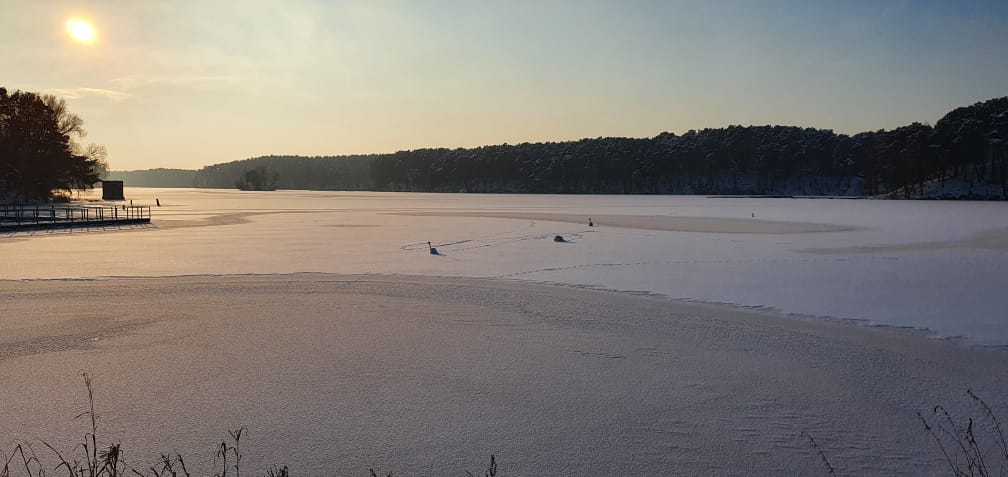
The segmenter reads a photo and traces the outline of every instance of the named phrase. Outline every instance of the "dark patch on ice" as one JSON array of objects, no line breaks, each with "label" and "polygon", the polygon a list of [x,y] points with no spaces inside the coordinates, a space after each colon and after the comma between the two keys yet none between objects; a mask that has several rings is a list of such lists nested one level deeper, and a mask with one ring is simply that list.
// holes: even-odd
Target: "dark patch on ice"
[{"label": "dark patch on ice", "polygon": [[131,320],[129,321],[121,322],[80,333],[36,337],[18,341],[8,342],[0,342],[0,362],[5,360],[47,353],[75,350],[83,350],[94,349],[103,340],[124,335],[150,324],[152,320]]},{"label": "dark patch on ice", "polygon": [[576,349],[563,349],[563,351],[582,355],[586,356],[607,358],[608,359],[624,359],[627,357],[624,355],[616,355],[604,353],[592,352],[585,351]]}]

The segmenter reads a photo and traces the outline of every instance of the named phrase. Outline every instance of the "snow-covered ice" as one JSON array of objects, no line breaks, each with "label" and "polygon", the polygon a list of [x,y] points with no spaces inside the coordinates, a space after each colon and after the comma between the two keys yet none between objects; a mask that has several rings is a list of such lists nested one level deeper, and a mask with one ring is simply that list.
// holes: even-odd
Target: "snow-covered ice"
[{"label": "snow-covered ice", "polygon": [[[85,426],[71,419],[85,406],[79,372],[94,375],[101,434],[122,443],[131,462],[147,463],[160,452],[181,451],[192,466],[205,469],[227,429],[245,426],[243,471],[260,473],[269,463],[288,464],[297,475],[364,475],[372,467],[399,475],[465,475],[497,453],[503,475],[804,475],[826,473],[807,438],[812,434],[839,473],[857,475],[929,475],[947,471],[914,412],[943,403],[959,416],[981,416],[963,394],[967,387],[986,397],[1000,417],[1008,413],[1008,368],[1000,347],[1008,344],[1004,282],[1007,207],[992,203],[671,197],[396,194],[329,192],[127,189],[135,204],[161,201],[150,226],[8,234],[1,237],[0,290],[0,447],[9,448],[16,439],[42,439],[69,450]],[[963,336],[964,342],[947,342],[934,336]],[[428,254],[427,240],[441,254]]]}]

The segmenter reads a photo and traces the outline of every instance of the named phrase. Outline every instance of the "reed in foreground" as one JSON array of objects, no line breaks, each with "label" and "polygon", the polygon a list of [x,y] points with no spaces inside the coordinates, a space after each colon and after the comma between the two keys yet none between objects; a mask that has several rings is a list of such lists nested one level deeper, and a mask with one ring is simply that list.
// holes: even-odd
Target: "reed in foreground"
[{"label": "reed in foreground", "polygon": [[923,424],[926,432],[937,444],[952,474],[957,477],[983,477],[1008,475],[1008,445],[999,421],[990,406],[970,389],[965,392],[972,403],[982,409],[988,429],[986,433],[981,431],[980,424],[970,417],[963,421],[957,422],[950,413],[941,405],[936,405],[931,411],[930,419],[918,410],[917,415]]},{"label": "reed in foreground", "polygon": [[[86,418],[89,426],[81,441],[69,452],[61,452],[46,441],[17,443],[9,452],[1,455],[0,477],[46,477],[50,475],[66,475],[70,477],[192,477],[181,454],[162,454],[149,465],[130,464],[124,459],[121,444],[113,443],[98,447],[98,416],[95,409],[94,389],[89,374],[83,374],[88,399],[88,408],[74,419]],[[958,422],[947,409],[940,405],[933,406],[929,415],[918,410],[917,415],[924,427],[925,432],[932,438],[954,477],[984,477],[1008,475],[1008,441],[998,419],[990,405],[971,390],[966,390],[969,402],[981,411],[984,417],[980,422],[970,417]],[[222,441],[217,447],[209,475],[216,477],[241,476],[241,463],[240,442],[247,429],[228,430],[230,441]],[[822,462],[827,475],[838,475],[826,454],[811,435],[804,434]],[[498,473],[495,455],[491,455],[489,467],[479,473],[464,471],[467,477],[496,477]],[[262,474],[256,474],[265,477],[289,477],[289,467],[274,465]],[[37,447],[49,455],[44,461],[36,451]],[[369,469],[369,477],[380,477],[374,469]],[[43,462],[56,462],[49,470]],[[384,477],[395,477],[389,471]]]}]

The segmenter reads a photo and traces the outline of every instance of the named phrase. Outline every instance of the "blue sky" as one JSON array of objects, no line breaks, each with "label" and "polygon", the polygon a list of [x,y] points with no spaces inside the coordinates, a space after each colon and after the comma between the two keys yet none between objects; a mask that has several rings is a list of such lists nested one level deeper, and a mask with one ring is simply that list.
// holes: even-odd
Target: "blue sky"
[{"label": "blue sky", "polygon": [[[896,127],[915,121],[934,122],[952,108],[1008,94],[1008,8],[1003,1],[824,2],[580,1],[195,1],[0,1],[0,44],[5,44],[2,81],[5,87],[62,94],[87,124],[91,141],[106,144],[114,170],[166,167],[190,168],[265,154],[333,154],[383,152],[422,147],[451,147],[617,135],[638,137],[734,124],[781,124],[827,128],[846,133]],[[70,16],[90,19],[99,34],[92,44],[73,42],[63,28]]]}]

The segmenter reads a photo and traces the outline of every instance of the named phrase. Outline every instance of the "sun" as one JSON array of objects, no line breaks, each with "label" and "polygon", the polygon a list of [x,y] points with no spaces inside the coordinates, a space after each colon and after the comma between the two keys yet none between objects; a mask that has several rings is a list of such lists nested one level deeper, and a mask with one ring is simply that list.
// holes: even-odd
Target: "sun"
[{"label": "sun", "polygon": [[71,19],[66,22],[67,31],[71,38],[77,42],[86,43],[92,42],[95,38],[95,30],[91,23],[86,20],[80,19]]}]

